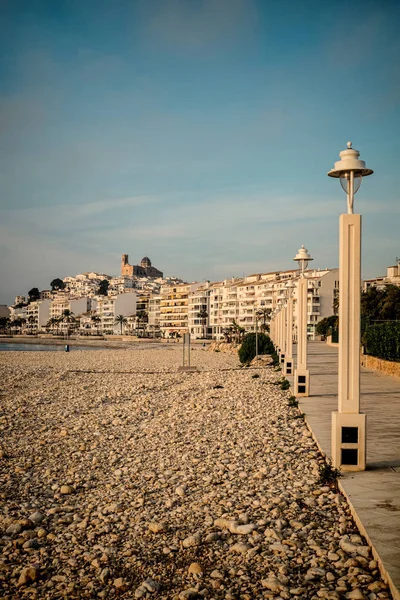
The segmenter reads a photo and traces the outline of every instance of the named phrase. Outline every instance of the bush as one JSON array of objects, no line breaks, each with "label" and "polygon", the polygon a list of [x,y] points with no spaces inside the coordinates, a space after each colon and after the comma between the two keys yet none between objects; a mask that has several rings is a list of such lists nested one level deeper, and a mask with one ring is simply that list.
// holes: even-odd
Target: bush
[{"label": "bush", "polygon": [[333,315],[329,317],[327,317],[318,322],[316,329],[317,334],[323,336],[325,336],[329,334],[331,329],[336,329],[338,325],[338,317]]},{"label": "bush", "polygon": [[[242,364],[249,363],[253,360],[256,355],[256,333],[249,333],[244,336],[243,342],[238,352],[240,361]],[[274,346],[269,336],[260,332],[257,337],[258,337],[258,355],[271,354],[274,352]]]},{"label": "bush", "polygon": [[365,348],[366,354],[390,361],[400,361],[400,322],[388,322],[369,326],[366,330],[363,336],[362,342]]}]

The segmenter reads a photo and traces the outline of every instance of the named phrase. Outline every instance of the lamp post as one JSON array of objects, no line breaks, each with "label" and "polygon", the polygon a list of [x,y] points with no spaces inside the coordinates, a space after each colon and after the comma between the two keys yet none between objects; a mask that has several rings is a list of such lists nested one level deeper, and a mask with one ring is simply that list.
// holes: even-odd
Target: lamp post
[{"label": "lamp post", "polygon": [[366,167],[365,162],[359,159],[359,152],[352,148],[352,142],[347,142],[347,149],[340,152],[340,161],[336,162],[334,168],[328,172],[328,176],[338,178],[347,196],[347,214],[341,214],[339,221],[339,359],[338,368],[338,411],[332,413],[332,456],[333,464],[345,471],[356,471],[365,470],[366,462],[366,415],[360,412],[360,305],[361,271],[361,215],[353,213],[354,201],[354,194],[358,191],[363,177],[370,175],[374,172]]},{"label": "lamp post", "polygon": [[293,289],[295,285],[292,281],[288,281],[286,284],[287,301],[286,308],[286,349],[284,365],[284,375],[293,375],[293,356],[292,358],[293,347]]},{"label": "lamp post", "polygon": [[309,371],[307,368],[307,295],[308,291],[307,286],[307,280],[304,274],[309,262],[313,260],[303,244],[294,259],[299,264],[300,274],[297,285],[297,331],[298,335],[297,346],[297,367],[294,374],[295,395],[305,397],[309,396],[310,382]]}]

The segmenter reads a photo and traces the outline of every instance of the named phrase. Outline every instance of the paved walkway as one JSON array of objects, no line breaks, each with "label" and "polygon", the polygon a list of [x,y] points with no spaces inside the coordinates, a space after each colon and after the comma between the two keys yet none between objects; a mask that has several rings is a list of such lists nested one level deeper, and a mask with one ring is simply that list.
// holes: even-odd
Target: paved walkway
[{"label": "paved walkway", "polygon": [[[340,486],[352,506],[354,516],[362,532],[372,545],[395,598],[400,600],[400,380],[394,377],[386,376],[363,368],[361,372],[361,411],[367,414],[367,470],[363,472],[345,474],[340,480]],[[337,391],[338,349],[321,342],[309,342],[308,347],[308,367],[310,371],[310,398],[301,398],[299,406],[306,415],[306,420],[324,454],[331,456],[331,412],[337,409]]]}]

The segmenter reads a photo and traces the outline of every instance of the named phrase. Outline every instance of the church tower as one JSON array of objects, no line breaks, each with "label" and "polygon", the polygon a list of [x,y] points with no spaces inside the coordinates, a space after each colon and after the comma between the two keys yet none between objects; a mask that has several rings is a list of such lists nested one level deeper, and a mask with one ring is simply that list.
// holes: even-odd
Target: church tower
[{"label": "church tower", "polygon": [[130,264],[129,266],[128,258],[128,254],[122,254],[121,263],[121,275],[124,276],[124,275],[131,276],[133,275],[133,268]]}]

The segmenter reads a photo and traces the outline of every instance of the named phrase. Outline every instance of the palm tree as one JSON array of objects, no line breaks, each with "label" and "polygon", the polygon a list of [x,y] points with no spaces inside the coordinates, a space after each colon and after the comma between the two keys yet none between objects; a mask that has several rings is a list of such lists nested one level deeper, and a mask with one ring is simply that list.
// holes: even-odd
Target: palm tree
[{"label": "palm tree", "polygon": [[96,324],[96,329],[97,335],[99,334],[98,327],[99,323],[101,322],[101,318],[98,315],[94,314],[90,317],[92,324]]},{"label": "palm tree", "polygon": [[258,318],[263,320],[263,322],[261,325],[261,330],[266,331],[268,331],[267,320],[269,318],[272,311],[270,308],[261,308],[257,310],[256,315],[257,320]]},{"label": "palm tree", "polygon": [[31,333],[33,328],[34,323],[36,325],[37,322],[35,317],[31,315],[27,319],[27,321],[30,326],[30,327]]},{"label": "palm tree", "polygon": [[224,335],[225,342],[230,343],[231,343],[232,339],[233,328],[231,327],[227,327],[222,330],[223,337]]},{"label": "palm tree", "polygon": [[127,323],[127,320],[125,316],[123,315],[118,315],[115,320],[115,322],[120,324],[121,330],[121,336],[122,334],[122,329],[123,325]]},{"label": "palm tree", "polygon": [[[61,318],[61,322],[72,323],[76,323],[76,320],[72,311],[68,309],[64,309],[62,313]],[[70,333],[70,330],[68,326],[67,329],[67,337]]]},{"label": "palm tree", "polygon": [[203,338],[205,338],[207,337],[206,328],[206,324],[208,315],[207,311],[203,308],[203,310],[202,308],[196,316],[202,320],[203,330]]},{"label": "palm tree", "polygon": [[232,331],[233,331],[236,343],[238,343],[242,340],[243,336],[245,333],[245,329],[238,324],[234,318],[231,325]]},{"label": "palm tree", "polygon": [[136,316],[138,328],[139,330],[141,324],[143,325],[143,329],[145,329],[144,325],[148,322],[148,315],[146,311],[145,310],[141,310],[137,312]]}]

